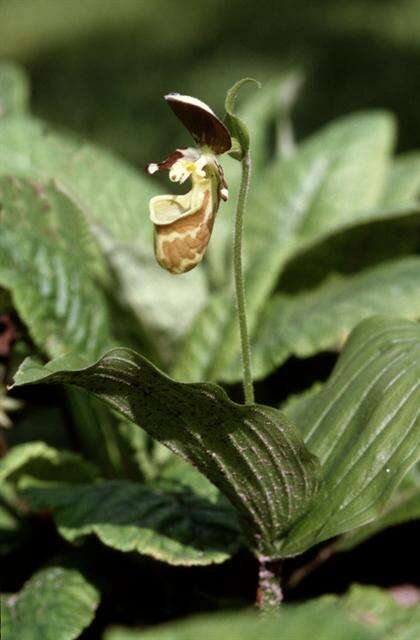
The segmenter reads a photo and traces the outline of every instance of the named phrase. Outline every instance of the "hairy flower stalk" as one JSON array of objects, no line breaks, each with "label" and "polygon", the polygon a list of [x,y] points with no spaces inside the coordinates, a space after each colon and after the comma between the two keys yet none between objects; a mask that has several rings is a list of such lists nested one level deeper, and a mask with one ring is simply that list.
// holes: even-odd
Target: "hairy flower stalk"
[{"label": "hairy flower stalk", "polygon": [[247,325],[245,291],[242,264],[242,244],[245,210],[250,181],[251,161],[249,150],[242,161],[242,176],[236,212],[234,240],[234,250],[233,255],[235,286],[237,309],[241,343],[241,347],[243,374],[243,383],[245,404],[254,404],[254,393],[251,366],[251,361],[250,344]]}]

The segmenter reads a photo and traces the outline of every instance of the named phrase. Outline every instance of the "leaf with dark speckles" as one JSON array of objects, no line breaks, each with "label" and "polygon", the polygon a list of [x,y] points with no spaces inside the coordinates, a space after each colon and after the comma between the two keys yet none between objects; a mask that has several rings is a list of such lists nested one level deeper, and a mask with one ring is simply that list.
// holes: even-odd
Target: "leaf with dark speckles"
[{"label": "leaf with dark speckles", "polygon": [[184,384],[173,381],[141,356],[130,350],[118,348],[110,351],[94,365],[83,368],[83,362],[73,357],[58,358],[44,367],[30,360],[26,360],[17,375],[16,384],[41,382],[74,384],[88,390],[147,431],[153,437],[190,462],[219,488],[236,508],[241,517],[251,547],[259,553],[272,557],[278,557],[278,543],[291,527],[308,509],[318,489],[319,467],[317,460],[306,448],[297,430],[277,409],[263,406],[244,406],[233,403],[221,388],[212,384]]}]

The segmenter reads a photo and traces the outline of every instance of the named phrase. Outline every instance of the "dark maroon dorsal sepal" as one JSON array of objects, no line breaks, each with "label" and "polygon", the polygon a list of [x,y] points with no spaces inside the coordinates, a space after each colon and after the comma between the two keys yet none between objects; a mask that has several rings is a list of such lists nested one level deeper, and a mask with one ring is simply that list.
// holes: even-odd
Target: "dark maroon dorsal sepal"
[{"label": "dark maroon dorsal sepal", "polygon": [[188,130],[199,147],[208,146],[217,155],[227,152],[231,147],[231,137],[229,131],[223,123],[206,104],[195,98],[176,93],[172,93],[165,96],[165,99],[177,117]]}]

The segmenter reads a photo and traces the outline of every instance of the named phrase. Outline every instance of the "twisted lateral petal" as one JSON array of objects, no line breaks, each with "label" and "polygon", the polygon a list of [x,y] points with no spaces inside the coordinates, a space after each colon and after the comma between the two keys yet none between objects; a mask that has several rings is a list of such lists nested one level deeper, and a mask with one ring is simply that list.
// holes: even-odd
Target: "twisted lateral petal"
[{"label": "twisted lateral petal", "polygon": [[171,93],[165,96],[166,101],[178,118],[190,133],[199,147],[210,149],[214,155],[222,154],[228,151],[231,147],[231,137],[228,129],[207,104],[196,98],[175,93]]}]

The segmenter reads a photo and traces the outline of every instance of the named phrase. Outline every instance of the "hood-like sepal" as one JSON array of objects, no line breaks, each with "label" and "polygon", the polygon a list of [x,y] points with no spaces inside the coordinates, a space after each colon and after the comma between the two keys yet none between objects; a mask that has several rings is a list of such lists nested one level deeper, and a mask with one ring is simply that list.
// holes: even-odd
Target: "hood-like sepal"
[{"label": "hood-like sepal", "polygon": [[171,93],[165,96],[165,99],[177,117],[188,130],[199,147],[209,149],[213,154],[218,155],[222,154],[230,150],[231,146],[231,136],[228,129],[207,104],[196,98],[175,93]]}]

